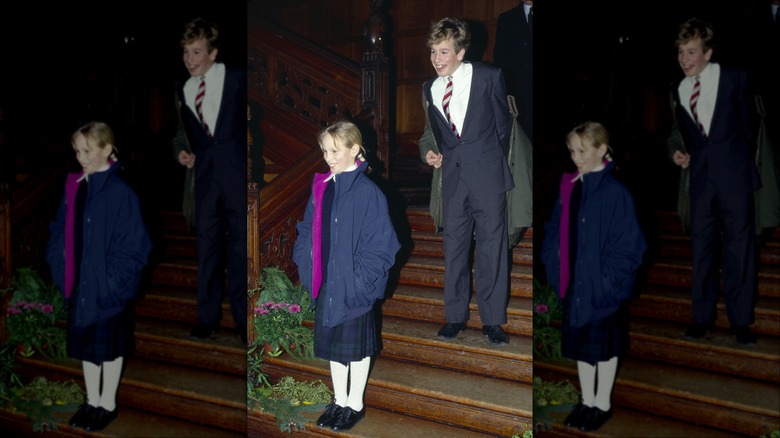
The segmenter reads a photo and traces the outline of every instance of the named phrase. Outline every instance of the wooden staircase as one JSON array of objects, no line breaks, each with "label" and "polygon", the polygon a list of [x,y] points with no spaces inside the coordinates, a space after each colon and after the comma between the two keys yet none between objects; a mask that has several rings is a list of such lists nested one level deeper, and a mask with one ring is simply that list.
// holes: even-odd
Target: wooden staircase
[{"label": "wooden staircase", "polygon": [[[246,349],[234,332],[227,299],[223,306],[223,326],[209,339],[200,341],[189,338],[189,332],[196,320],[195,278],[197,273],[194,235],[188,231],[181,213],[163,212],[159,218],[159,240],[154,250],[148,285],[144,287],[135,308],[135,353],[125,360],[125,368],[118,394],[119,417],[103,431],[92,434],[66,425],[71,413],[63,415],[57,431],[51,432],[46,436],[93,436],[116,437],[143,436],[166,437],[233,437],[246,436]],[[72,380],[83,386],[81,362],[73,360],[47,360],[41,357],[23,358],[18,358],[18,370],[25,380],[41,375],[50,380],[66,381]],[[35,435],[23,416],[0,410],[0,429],[20,435]]]},{"label": "wooden staircase", "polygon": [[[678,217],[671,213],[658,213],[657,218],[659,232],[658,249],[644,283],[639,286],[640,296],[631,304],[630,353],[620,366],[612,398],[614,417],[596,433],[590,435],[565,428],[560,422],[551,430],[538,436],[576,436],[693,437],[744,436],[757,437],[780,429],[780,233],[777,229],[760,251],[759,286],[756,308],[756,323],[751,327],[758,335],[758,344],[754,346],[740,346],[730,334],[724,306],[720,303],[715,330],[699,341],[686,340],[683,335],[690,320],[690,280],[691,272],[689,239],[680,230]],[[546,380],[567,380],[579,387],[575,362],[566,360],[553,362],[535,361],[534,373]]]},{"label": "wooden staircase", "polygon": [[[397,285],[382,305],[383,350],[373,364],[365,399],[368,408],[366,418],[348,433],[339,436],[370,437],[458,437],[485,436],[508,437],[530,428],[532,421],[532,341],[531,230],[514,250],[510,298],[508,308],[508,322],[504,327],[510,335],[510,345],[503,347],[493,347],[482,334],[476,299],[472,298],[470,327],[453,341],[445,341],[437,337],[438,330],[444,322],[442,236],[436,235],[426,207],[407,207],[406,214],[409,225],[410,244],[405,247],[408,260],[401,268]],[[319,360],[299,361],[284,356],[268,358],[264,369],[275,381],[286,374],[302,380],[321,379],[330,384],[328,362]],[[273,419],[254,412],[250,418],[250,436],[264,437],[287,436],[279,431]],[[314,414],[300,436],[336,436],[329,430],[316,427]]]}]

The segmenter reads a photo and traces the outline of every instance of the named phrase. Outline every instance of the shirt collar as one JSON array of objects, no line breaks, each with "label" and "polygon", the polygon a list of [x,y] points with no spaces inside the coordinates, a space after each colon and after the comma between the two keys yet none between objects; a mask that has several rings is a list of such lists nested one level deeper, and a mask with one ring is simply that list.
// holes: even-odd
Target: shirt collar
[{"label": "shirt collar", "polygon": [[[353,165],[343,171],[342,172],[342,173],[349,172],[356,170],[358,166],[358,162],[356,161]],[[331,179],[335,181],[336,177],[339,174],[335,174],[331,173],[324,181],[325,182],[329,182]]]}]

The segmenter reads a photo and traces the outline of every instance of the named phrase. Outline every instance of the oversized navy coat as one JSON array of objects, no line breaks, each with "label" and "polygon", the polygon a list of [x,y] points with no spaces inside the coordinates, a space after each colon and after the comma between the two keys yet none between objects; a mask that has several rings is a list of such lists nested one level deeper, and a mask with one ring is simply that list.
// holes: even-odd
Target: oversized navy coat
[{"label": "oversized navy coat", "polygon": [[[118,174],[119,163],[115,161],[107,171],[94,173],[89,176],[88,194],[84,212],[82,254],[81,265],[73,268],[78,270],[78,303],[69,303],[69,312],[75,312],[76,326],[86,327],[98,321],[117,315],[124,309],[128,302],[136,297],[142,270],[146,264],[152,245],[143,221],[139,201],[135,193]],[[55,220],[50,226],[51,233],[46,252],[46,259],[51,268],[53,281],[66,297],[70,297],[70,285],[65,281],[67,261],[66,239],[73,231],[66,228],[67,209],[72,205],[81,174],[69,174],[66,183],[66,191]]]},{"label": "oversized navy coat", "polygon": [[[622,303],[631,297],[637,269],[641,265],[647,246],[636,216],[633,198],[625,187],[611,174],[615,164],[611,162],[603,170],[584,174],[578,222],[576,265],[571,268],[574,273],[574,284],[568,286],[569,293],[574,293],[571,311],[565,318],[570,318],[571,326],[580,327],[616,312]],[[569,220],[562,217],[563,204],[560,195],[550,221],[545,224],[545,236],[542,248],[542,259],[548,279],[554,290],[561,294],[560,274],[562,267],[560,253],[562,242],[560,231],[561,220]],[[561,183],[563,193],[565,184],[571,186],[576,173],[563,175]]]}]

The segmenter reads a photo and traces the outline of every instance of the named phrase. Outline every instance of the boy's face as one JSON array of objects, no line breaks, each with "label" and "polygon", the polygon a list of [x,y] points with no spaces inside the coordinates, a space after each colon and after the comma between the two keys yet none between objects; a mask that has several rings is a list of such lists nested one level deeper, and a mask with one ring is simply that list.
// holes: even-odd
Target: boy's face
[{"label": "boy's face", "polygon": [[696,38],[683,43],[678,46],[678,61],[685,75],[691,77],[700,75],[709,62],[712,55],[712,47],[705,52],[700,38]]},{"label": "boy's face", "polygon": [[349,147],[342,144],[336,144],[336,139],[327,132],[322,138],[321,149],[325,160],[333,174],[339,174],[354,165],[358,154],[360,150],[360,146],[356,144]]},{"label": "boy's face", "polygon": [[209,70],[216,60],[218,49],[214,48],[209,53],[206,38],[201,38],[184,45],[183,52],[183,60],[186,67],[191,76],[195,77],[204,75]]},{"label": "boy's face", "polygon": [[577,167],[579,174],[586,174],[603,167],[603,160],[607,150],[607,146],[603,144],[598,147],[594,147],[583,143],[579,135],[573,134],[568,137],[567,146],[570,152],[570,157]]},{"label": "boy's face", "polygon": [[456,71],[463,61],[465,54],[465,47],[456,53],[452,38],[440,42],[431,46],[430,55],[431,62],[439,77],[445,77],[450,76]]}]

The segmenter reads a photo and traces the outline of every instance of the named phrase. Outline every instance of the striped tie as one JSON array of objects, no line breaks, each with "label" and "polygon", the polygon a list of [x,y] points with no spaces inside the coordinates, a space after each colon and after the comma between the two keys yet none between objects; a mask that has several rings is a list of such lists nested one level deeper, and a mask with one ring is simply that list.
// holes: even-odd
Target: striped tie
[{"label": "striped tie", "polygon": [[449,109],[449,104],[452,97],[453,91],[453,87],[452,78],[453,77],[449,76],[442,103],[442,107],[448,123],[450,124],[451,130],[456,136],[460,140],[460,136],[454,123],[452,122]]},{"label": "striped tie", "polygon": [[195,104],[197,115],[201,123],[203,128],[207,134],[207,135],[211,136],[211,134],[207,123],[205,122],[202,111],[202,104],[204,99],[205,93],[205,77],[201,75],[199,85],[195,100]]},{"label": "striped tie", "polygon": [[693,118],[700,132],[706,137],[706,133],[702,124],[699,119],[697,111],[697,105],[700,94],[700,80],[699,76],[696,76],[692,94],[690,100],[690,107]]}]

